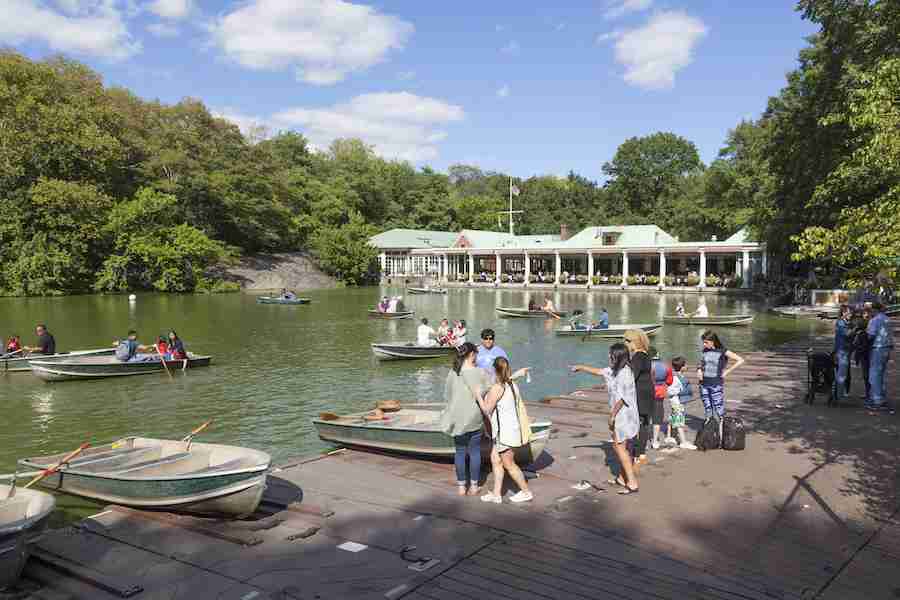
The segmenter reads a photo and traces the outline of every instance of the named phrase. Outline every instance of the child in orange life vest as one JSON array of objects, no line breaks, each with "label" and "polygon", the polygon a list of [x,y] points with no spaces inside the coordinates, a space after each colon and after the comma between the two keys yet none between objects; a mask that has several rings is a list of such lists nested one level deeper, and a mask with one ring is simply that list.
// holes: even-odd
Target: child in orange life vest
[{"label": "child in orange life vest", "polygon": [[673,384],[673,373],[671,367],[661,361],[657,350],[651,346],[649,353],[651,357],[651,375],[654,386],[654,394],[655,398],[653,412],[651,416],[652,422],[652,449],[659,449],[660,445],[659,436],[663,423],[667,426],[665,443],[674,445],[675,441],[672,437],[668,425],[669,406],[667,394],[668,387]]}]

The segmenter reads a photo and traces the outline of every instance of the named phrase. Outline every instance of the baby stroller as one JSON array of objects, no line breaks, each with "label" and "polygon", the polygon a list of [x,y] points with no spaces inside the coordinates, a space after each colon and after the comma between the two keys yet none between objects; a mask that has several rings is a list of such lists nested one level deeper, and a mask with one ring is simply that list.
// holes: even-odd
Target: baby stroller
[{"label": "baby stroller", "polygon": [[835,373],[835,358],[833,353],[819,352],[815,352],[811,349],[807,350],[808,381],[808,391],[806,399],[808,404],[814,404],[816,393],[827,393],[827,397],[826,406],[832,406],[835,396],[835,392],[834,388],[836,380]]}]

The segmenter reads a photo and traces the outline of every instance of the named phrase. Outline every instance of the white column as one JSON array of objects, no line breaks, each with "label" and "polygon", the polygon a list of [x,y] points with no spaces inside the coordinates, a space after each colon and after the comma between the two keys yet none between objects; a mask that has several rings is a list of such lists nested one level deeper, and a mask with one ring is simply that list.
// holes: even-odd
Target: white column
[{"label": "white column", "polygon": [[627,280],[629,276],[629,259],[627,251],[622,251],[622,287],[626,287],[628,285]]},{"label": "white column", "polygon": [[474,257],[471,252],[467,252],[469,270],[468,268],[468,282],[471,284],[474,280]]},{"label": "white column", "polygon": [[735,274],[734,272],[735,277],[740,277],[742,274],[741,268],[742,270],[741,259],[739,255],[735,257]]},{"label": "white column", "polygon": [[593,285],[594,267],[594,256],[591,251],[587,253],[588,261],[588,278],[587,287],[591,287]]},{"label": "white column", "polygon": [[525,251],[524,258],[524,265],[525,269],[524,280],[524,285],[525,287],[529,286],[531,269],[530,262],[530,255]]},{"label": "white column", "polygon": [[555,284],[559,284],[561,275],[561,259],[560,255],[557,250],[555,253]]},{"label": "white column", "polygon": [[768,267],[767,252],[765,249],[762,251],[761,258],[762,262],[761,267],[763,276],[768,276]]},{"label": "white column", "polygon": [[705,250],[701,249],[700,252],[700,275],[699,273],[700,280],[699,287],[703,288],[706,287],[706,272],[707,268],[706,261],[706,255]]},{"label": "white column", "polygon": [[449,266],[450,268],[448,257],[446,253],[442,255],[442,268],[443,274],[442,272],[444,282],[449,282]]},{"label": "white column", "polygon": [[495,283],[501,283],[502,265],[502,258],[499,253],[495,252]]},{"label": "white column", "polygon": [[665,278],[667,269],[666,266],[666,256],[664,251],[659,251],[659,286],[661,290],[665,285]]},{"label": "white column", "polygon": [[743,250],[742,263],[742,271],[743,275],[742,286],[744,288],[749,288],[751,283],[750,279],[752,275],[750,268],[750,254],[748,250]]}]

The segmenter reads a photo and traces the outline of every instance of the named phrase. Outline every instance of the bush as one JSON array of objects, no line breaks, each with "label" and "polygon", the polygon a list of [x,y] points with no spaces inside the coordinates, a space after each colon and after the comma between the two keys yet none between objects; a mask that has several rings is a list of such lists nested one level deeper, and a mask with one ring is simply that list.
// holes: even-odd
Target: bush
[{"label": "bush", "polygon": [[659,277],[655,275],[651,275],[647,277],[646,278],[645,283],[648,285],[654,285],[654,286],[659,284]]},{"label": "bush", "polygon": [[686,278],[687,280],[687,286],[691,287],[700,285],[700,279],[698,276],[694,275],[690,275]]},{"label": "bush", "polygon": [[708,275],[705,280],[706,286],[711,287],[719,287],[722,281],[717,275]]},{"label": "bush", "polygon": [[664,282],[666,286],[674,286],[676,283],[676,277],[672,276],[665,276],[664,278]]},{"label": "bush", "polygon": [[627,284],[630,285],[635,285],[638,283],[638,279],[636,276],[630,275],[627,278]]},{"label": "bush", "polygon": [[727,282],[727,288],[738,288],[742,287],[743,281],[741,276],[737,276]]},{"label": "bush", "polygon": [[609,277],[609,283],[613,285],[619,285],[622,283],[623,279],[621,275],[613,275]]},{"label": "bush", "polygon": [[221,293],[233,293],[240,292],[241,286],[237,282],[221,280],[222,279],[202,278],[197,284],[195,288],[196,293],[218,294]]}]

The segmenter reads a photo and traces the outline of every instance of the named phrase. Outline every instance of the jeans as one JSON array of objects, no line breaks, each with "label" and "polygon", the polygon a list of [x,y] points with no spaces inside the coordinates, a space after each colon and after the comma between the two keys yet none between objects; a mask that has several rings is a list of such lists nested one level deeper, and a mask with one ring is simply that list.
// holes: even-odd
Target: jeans
[{"label": "jeans", "polygon": [[715,416],[721,421],[725,413],[724,385],[721,383],[709,384],[701,382],[700,387],[700,394],[704,405],[705,417]]},{"label": "jeans", "polygon": [[887,364],[890,357],[891,348],[872,348],[870,354],[870,367],[869,372],[870,394],[870,405],[874,407],[881,407],[885,402],[886,398],[886,382],[884,376]]},{"label": "jeans", "polygon": [[465,486],[467,481],[466,472],[466,463],[467,457],[469,462],[469,474],[468,481],[470,481],[472,486],[477,486],[480,480],[481,456],[481,442],[483,435],[482,430],[478,430],[459,435],[453,436],[455,448],[455,456],[454,460],[457,479],[457,484],[461,486]]},{"label": "jeans", "polygon": [[836,353],[837,361],[837,367],[835,393],[835,402],[839,403],[847,399],[847,385],[850,368],[850,353],[845,350],[841,350]]}]

